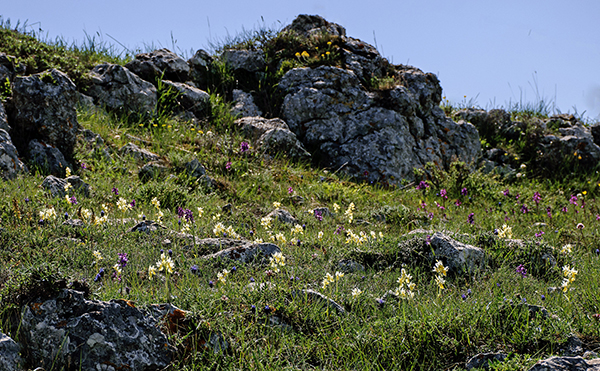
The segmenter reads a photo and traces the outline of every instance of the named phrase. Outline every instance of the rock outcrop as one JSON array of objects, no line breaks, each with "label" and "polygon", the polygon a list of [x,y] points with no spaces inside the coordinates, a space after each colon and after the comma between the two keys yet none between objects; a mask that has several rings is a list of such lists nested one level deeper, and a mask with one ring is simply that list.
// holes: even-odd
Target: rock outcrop
[{"label": "rock outcrop", "polygon": [[28,170],[24,163],[19,159],[17,150],[13,143],[11,138],[7,131],[3,129],[0,129],[0,175],[4,180],[13,179],[17,176],[18,173],[27,172]]},{"label": "rock outcrop", "polygon": [[168,366],[174,353],[174,349],[169,343],[166,335],[159,330],[161,323],[126,300],[97,301],[84,299],[83,293],[69,289],[65,289],[54,298],[38,302],[33,302],[24,308],[21,324],[21,333],[27,361],[32,367],[42,367],[46,369],[87,370],[123,369],[138,370],[157,370]]},{"label": "rock outcrop", "polygon": [[190,68],[186,61],[169,50],[165,48],[148,53],[143,53],[135,55],[135,59],[124,66],[143,79],[154,84],[157,78],[179,82],[185,82],[189,79]]}]

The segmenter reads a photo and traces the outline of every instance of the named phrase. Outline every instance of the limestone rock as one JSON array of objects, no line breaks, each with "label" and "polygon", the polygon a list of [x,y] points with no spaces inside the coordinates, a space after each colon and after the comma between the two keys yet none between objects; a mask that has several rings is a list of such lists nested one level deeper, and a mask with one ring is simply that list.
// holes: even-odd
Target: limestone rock
[{"label": "limestone rock", "polygon": [[285,32],[293,31],[300,35],[307,37],[315,35],[318,35],[323,32],[336,36],[345,36],[346,32],[345,28],[338,24],[329,22],[322,17],[317,15],[307,15],[303,14],[296,17],[292,23],[284,28],[282,31]]},{"label": "limestone rock", "polygon": [[21,172],[27,172],[28,170],[25,164],[19,159],[17,150],[12,141],[10,136],[6,130],[0,128],[0,175],[4,180],[13,179]]},{"label": "limestone rock", "polygon": [[212,178],[207,175],[205,167],[196,159],[194,159],[184,164],[185,170],[189,176],[197,179],[203,183],[208,189],[212,189],[214,182]]},{"label": "limestone rock", "polygon": [[274,128],[264,133],[258,140],[257,149],[262,152],[272,156],[283,155],[295,160],[308,160],[311,158],[311,154],[307,152],[301,142],[297,139],[296,135],[289,130]]},{"label": "limestone rock", "polygon": [[16,141],[17,148],[26,145],[33,139],[39,140],[59,149],[70,160],[76,143],[76,136],[80,128],[77,118],[76,106],[79,98],[76,86],[65,74],[55,69],[28,76],[17,76],[12,85],[13,96],[12,101],[13,108],[12,113],[13,138],[19,138],[19,145]]},{"label": "limestone rock", "polygon": [[48,143],[40,142],[34,139],[35,140],[30,141],[28,147],[28,153],[30,161],[41,169],[52,174],[61,176],[65,174],[65,170],[69,165],[66,160],[61,151],[57,148]]},{"label": "limestone rock", "polygon": [[255,117],[263,115],[258,106],[254,102],[254,100],[251,94],[238,89],[233,89],[233,99],[234,105],[231,110],[231,115],[235,117]]},{"label": "limestone rock", "polygon": [[21,336],[28,363],[48,369],[85,370],[106,370],[110,369],[151,370],[162,369],[169,365],[174,353],[174,347],[169,344],[167,336],[159,330],[160,323],[144,312],[134,307],[133,303],[123,300],[99,301],[85,299],[81,292],[65,289],[54,298],[38,302],[34,301],[24,308],[21,324]]},{"label": "limestone rock", "polygon": [[180,82],[187,82],[190,71],[190,66],[180,57],[166,48],[147,53],[143,53],[136,55],[134,60],[124,66],[143,79],[155,84],[157,78],[162,78],[165,80],[170,80]]},{"label": "limestone rock", "polygon": [[266,216],[282,223],[284,223],[293,225],[298,224],[298,223],[297,219],[293,217],[289,211],[282,209],[276,209],[272,211]]},{"label": "limestone rock", "polygon": [[0,332],[0,370],[7,371],[17,371],[22,369],[22,360],[20,356],[20,351],[21,347],[11,338],[3,333]]},{"label": "limestone rock", "polygon": [[263,50],[246,50],[226,49],[222,55],[222,59],[228,64],[229,64],[234,71],[242,71],[254,73],[255,72],[264,72],[266,65]]},{"label": "limestone rock", "polygon": [[157,92],[155,87],[150,83],[143,80],[128,69],[119,65],[106,63],[95,66],[90,73],[91,84],[86,92],[89,96],[93,97],[95,103],[108,109],[126,114],[134,112],[144,115],[154,111],[157,103]]},{"label": "limestone rock", "polygon": [[167,228],[156,222],[149,220],[143,220],[132,227],[127,231],[130,232],[142,232],[148,234],[151,232],[155,232],[159,230],[164,230]]},{"label": "limestone rock", "polygon": [[59,178],[52,175],[48,175],[44,180],[41,185],[45,190],[49,190],[53,197],[64,197],[67,193],[65,190],[65,188],[69,183],[75,191],[86,196],[89,196],[90,190],[90,186],[86,183],[78,176],[72,175],[65,179]]},{"label": "limestone rock", "polygon": [[176,100],[182,109],[193,113],[196,118],[202,118],[209,115],[211,107],[209,94],[204,91],[190,85],[183,83],[164,80],[163,82],[165,85],[170,87],[177,93]]},{"label": "limestone rock", "polygon": [[418,69],[405,67],[398,73],[408,86],[395,88],[387,92],[367,92],[362,86],[360,80],[353,71],[330,66],[322,66],[315,68],[295,68],[285,74],[279,84],[279,88],[285,95],[281,114],[291,130],[310,152],[318,152],[323,165],[336,169],[340,168],[352,175],[374,181],[398,182],[402,179],[413,180],[415,167],[423,167],[428,161],[446,169],[452,161],[459,160],[471,163],[479,156],[480,148],[479,136],[474,126],[468,123],[456,123],[446,117],[438,106],[441,96],[441,89],[435,75],[424,73]]},{"label": "limestone rock", "polygon": [[254,142],[258,141],[261,136],[268,131],[272,129],[278,129],[289,130],[288,125],[282,120],[278,118],[271,119],[267,119],[262,117],[243,117],[236,120],[235,123],[238,127],[240,127],[243,134],[252,141]]},{"label": "limestone rock", "polygon": [[157,162],[148,162],[139,170],[138,175],[142,182],[146,182],[152,179],[164,178],[169,171],[169,168]]},{"label": "limestone rock", "polygon": [[205,50],[199,49],[194,55],[193,57],[188,60],[188,64],[190,67],[190,77],[193,82],[199,87],[203,89],[208,85],[208,81],[209,75],[210,70],[213,59]]},{"label": "limestone rock", "polygon": [[276,244],[266,243],[255,244],[249,243],[244,245],[230,248],[205,256],[208,259],[230,259],[242,263],[251,263],[257,261],[261,263],[266,263],[273,254],[282,252],[281,250]]},{"label": "limestone rock", "polygon": [[[9,124],[8,124],[6,112],[5,108],[1,100],[0,101],[0,129],[7,131],[5,132],[10,132],[11,128]],[[2,83],[0,79],[0,84]]]},{"label": "limestone rock", "polygon": [[581,357],[562,357],[554,356],[536,363],[529,371],[600,371],[600,359],[595,359],[586,361]]},{"label": "limestone rock", "polygon": [[474,368],[479,369],[483,369],[487,370],[490,366],[489,362],[502,362],[506,359],[507,355],[503,353],[480,353],[470,358],[466,364],[466,369],[470,370]]},{"label": "limestone rock", "polygon": [[145,149],[140,148],[132,142],[125,145],[118,150],[121,156],[129,156],[133,157],[136,161],[155,161],[159,160],[159,156]]},{"label": "limestone rock", "polygon": [[432,248],[435,253],[435,259],[445,260],[445,265],[449,266],[449,271],[456,274],[459,273],[472,272],[483,264],[484,256],[484,252],[481,248],[471,245],[463,244],[440,232],[436,232],[431,237],[430,243]]},{"label": "limestone rock", "polygon": [[344,259],[344,260],[339,261],[337,267],[338,270],[344,273],[354,273],[360,271],[364,271],[365,267],[361,264],[353,260],[348,259]]}]

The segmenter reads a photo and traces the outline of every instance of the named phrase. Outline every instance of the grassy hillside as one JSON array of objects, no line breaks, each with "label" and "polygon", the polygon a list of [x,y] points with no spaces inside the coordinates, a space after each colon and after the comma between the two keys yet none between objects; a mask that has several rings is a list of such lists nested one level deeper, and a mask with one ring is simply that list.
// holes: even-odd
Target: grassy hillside
[{"label": "grassy hillside", "polygon": [[[448,173],[431,167],[420,173],[424,182],[392,187],[347,179],[336,169],[317,168],[307,163],[294,163],[284,157],[268,158],[244,146],[245,141],[220,96],[212,94],[212,118],[195,126],[165,115],[150,125],[122,120],[100,109],[79,107],[79,124],[101,135],[113,151],[131,141],[155,153],[170,166],[169,175],[143,182],[137,177],[141,162],[113,153],[111,162],[80,145],[75,154],[77,164],[70,170],[92,186],[90,198],[70,190],[69,199],[52,197],[39,186],[46,175],[35,172],[2,184],[0,203],[0,330],[17,339],[20,308],[46,287],[61,287],[74,281],[88,285],[93,299],[126,298],[139,306],[168,301],[192,314],[193,326],[199,325],[205,335],[219,331],[231,345],[224,354],[198,350],[202,340],[180,330],[169,338],[180,349],[172,370],[237,369],[462,369],[466,360],[479,352],[500,351],[510,354],[506,362],[493,367],[497,370],[525,369],[546,356],[560,353],[571,335],[577,335],[590,351],[600,349],[600,241],[598,237],[600,176],[595,172],[564,166],[566,177],[544,178],[526,162],[526,145],[498,140],[523,175],[509,182],[456,163]],[[35,38],[0,27],[0,51],[17,56],[30,73],[52,66],[66,71],[75,80],[94,63],[107,59],[123,64],[124,60],[95,50],[39,42]],[[184,230],[201,238],[222,236],[217,224],[229,229],[225,234],[249,240],[276,241],[286,259],[277,265],[241,265],[227,261],[206,260],[204,256],[214,251],[168,233]],[[431,261],[424,258],[431,234],[443,231],[458,240],[485,249],[485,267],[470,274],[446,276],[442,285]],[[301,288],[313,288],[345,307],[346,316],[315,303],[308,303],[292,293]],[[214,190],[179,169],[196,157],[215,181]],[[142,219],[159,220],[168,230],[151,234],[126,232],[134,222]],[[300,227],[262,220],[276,206],[287,210],[298,219]],[[162,254],[172,255],[175,271],[150,274]],[[339,261],[349,258],[366,266],[366,270],[340,275]],[[85,227],[64,226],[61,222],[72,217],[84,219]],[[399,289],[401,278],[406,298],[395,299],[385,293]],[[334,215],[318,217],[312,210],[326,206]],[[527,304],[545,307],[550,315],[529,311]],[[512,112],[526,121],[536,117],[528,112]],[[262,289],[250,289],[249,283],[264,284]],[[553,255],[557,263],[549,264],[545,254]],[[405,274],[414,285],[409,291]],[[128,254],[125,266],[119,255]],[[454,107],[444,107],[450,115]]]}]

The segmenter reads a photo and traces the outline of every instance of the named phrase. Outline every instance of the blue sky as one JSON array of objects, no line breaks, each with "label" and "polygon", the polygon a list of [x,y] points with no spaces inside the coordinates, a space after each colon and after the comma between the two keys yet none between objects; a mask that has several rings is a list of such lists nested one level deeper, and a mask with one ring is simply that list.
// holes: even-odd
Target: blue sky
[{"label": "blue sky", "polygon": [[541,98],[554,104],[561,112],[582,113],[588,118],[600,121],[600,0],[512,0],[492,1],[482,0],[452,1],[448,0],[340,1],[287,1],[172,0],[168,1],[146,0],[142,2],[106,0],[100,2],[87,0],[19,0],[3,2],[0,13],[4,19],[10,18],[13,24],[26,21],[36,29],[40,28],[51,38],[61,36],[68,40],[82,42],[85,36],[100,33],[106,41],[113,42],[109,35],[130,49],[146,49],[150,45],[172,48],[172,36],[176,43],[176,52],[185,53],[208,47],[209,43],[264,24],[279,28],[288,24],[299,14],[318,14],[345,27],[348,35],[376,45],[382,54],[394,63],[408,64],[438,75],[446,97],[453,102],[475,101],[484,108],[505,106],[510,102],[536,103]]}]

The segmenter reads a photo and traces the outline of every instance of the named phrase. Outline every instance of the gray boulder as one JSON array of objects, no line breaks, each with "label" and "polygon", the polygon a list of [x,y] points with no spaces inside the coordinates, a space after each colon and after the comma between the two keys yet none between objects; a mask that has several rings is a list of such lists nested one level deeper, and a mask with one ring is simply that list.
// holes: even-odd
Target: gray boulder
[{"label": "gray boulder", "polygon": [[338,24],[329,22],[322,17],[317,15],[307,15],[303,14],[296,17],[292,23],[284,28],[281,32],[294,32],[304,37],[317,36],[322,33],[327,33],[334,36],[345,36],[346,32],[345,28]]},{"label": "gray boulder", "polygon": [[311,155],[297,138],[295,134],[289,130],[278,128],[274,128],[264,133],[259,139],[257,145],[258,151],[272,156],[281,155],[285,155],[290,158],[296,160],[309,160]]},{"label": "gray boulder", "polygon": [[461,243],[440,232],[436,232],[431,236],[430,243],[435,255],[435,259],[445,260],[445,264],[449,267],[449,271],[456,274],[465,272],[469,273],[482,266],[484,258],[484,252],[481,248],[471,245]]},{"label": "gray boulder", "polygon": [[362,86],[360,80],[353,71],[334,67],[322,66],[315,68],[296,68],[286,72],[278,86],[285,95],[281,113],[289,127],[310,152],[317,151],[321,156],[320,160],[325,166],[337,169],[343,166],[343,170],[352,175],[362,177],[366,176],[368,180],[395,183],[403,179],[414,180],[413,169],[422,167],[428,162],[432,162],[443,168],[448,168],[451,162],[457,160],[474,163],[480,152],[480,143],[477,131],[473,125],[465,122],[456,123],[446,117],[438,106],[441,99],[441,88],[435,75],[425,73],[415,68],[403,67],[398,73],[400,81],[406,81],[407,87],[398,86],[388,91],[367,92]]},{"label": "gray boulder", "polygon": [[258,106],[254,102],[252,95],[243,91],[238,89],[233,89],[233,99],[234,105],[230,111],[232,116],[237,117],[255,117],[263,115]]},{"label": "gray boulder", "polygon": [[211,107],[209,94],[204,91],[190,85],[178,82],[174,82],[166,80],[162,81],[167,86],[172,88],[177,95],[175,99],[183,110],[192,112],[196,118],[201,118],[209,115]]},{"label": "gray boulder", "polygon": [[64,190],[68,183],[77,192],[86,196],[89,196],[90,192],[90,186],[86,183],[78,176],[72,175],[65,179],[59,178],[52,175],[48,175],[44,180],[40,186],[44,189],[50,191],[53,197],[63,197],[68,193]]},{"label": "gray boulder", "polygon": [[352,70],[359,79],[363,82],[368,82],[373,78],[381,78],[389,68],[389,64],[372,45],[365,43],[360,40],[349,37],[345,37],[343,40],[344,61],[347,69]]},{"label": "gray boulder", "polygon": [[586,360],[581,357],[562,357],[554,356],[536,363],[529,371],[600,371],[600,359]]},{"label": "gray boulder", "polygon": [[74,290],[64,289],[55,298],[31,303],[24,308],[21,324],[21,337],[28,363],[45,369],[90,370],[128,369],[133,370],[155,370],[167,367],[172,360],[175,350],[164,333],[160,332],[160,322],[145,312],[138,309],[130,302],[123,300],[99,301],[85,299],[82,293]]},{"label": "gray boulder", "polygon": [[13,95],[12,102],[13,109],[11,123],[13,127],[13,137],[18,138],[21,144],[24,145],[33,139],[37,139],[59,149],[70,160],[76,143],[76,137],[80,127],[77,118],[76,107],[79,97],[75,84],[69,79],[67,75],[55,69],[28,76],[16,76],[12,86]]},{"label": "gray boulder", "polygon": [[212,178],[206,173],[206,170],[202,164],[201,165],[197,158],[190,161],[184,164],[185,170],[190,177],[195,178],[199,181],[206,187],[210,190],[213,186],[214,182]]},{"label": "gray boulder", "polygon": [[28,170],[25,164],[19,159],[17,150],[12,141],[10,136],[6,130],[0,128],[0,175],[4,180],[13,179],[17,176],[18,173],[27,172]]},{"label": "gray boulder", "polygon": [[95,154],[106,161],[112,163],[113,160],[111,154],[111,150],[106,144],[103,138],[98,134],[88,129],[85,129],[80,132],[80,139],[83,143],[86,152]]},{"label": "gray boulder", "polygon": [[271,119],[267,119],[262,117],[243,117],[236,120],[235,123],[238,127],[240,127],[243,134],[252,141],[257,142],[262,135],[268,131],[272,129],[280,129],[289,130],[288,125],[282,120],[278,118]]},{"label": "gray boulder", "polygon": [[22,370],[22,360],[20,356],[20,345],[11,338],[3,333],[0,332],[0,370],[7,371],[15,371]]},{"label": "gray boulder", "polygon": [[161,230],[165,230],[167,228],[156,222],[149,220],[143,220],[132,227],[127,231],[130,232],[142,232],[147,234]]},{"label": "gray boulder", "polygon": [[190,70],[190,66],[180,57],[166,48],[147,53],[142,53],[135,56],[135,59],[124,66],[143,79],[155,84],[157,78],[162,78],[165,80],[170,80],[180,82],[184,82],[188,80]]},{"label": "gray boulder", "polygon": [[470,370],[474,368],[479,369],[484,369],[486,370],[490,368],[490,362],[496,362],[494,363],[504,362],[508,354],[500,353],[481,353],[474,356],[467,361],[466,365],[466,369]]},{"label": "gray boulder", "polygon": [[140,148],[132,142],[125,145],[118,150],[120,155],[125,157],[128,156],[132,157],[138,161],[155,161],[159,160],[159,156],[145,149]]},{"label": "gray boulder", "polygon": [[[5,108],[1,100],[0,101],[0,129],[7,131],[5,132],[10,132],[11,128],[8,122]],[[2,83],[0,80],[0,84]]]},{"label": "gray boulder", "polygon": [[205,258],[210,259],[229,259],[241,263],[251,263],[258,260],[261,263],[265,263],[269,261],[269,257],[276,253],[280,253],[281,249],[277,245],[269,243],[263,243],[255,244],[250,243],[239,246],[236,246],[222,250],[210,255],[206,255]]},{"label": "gray boulder", "polygon": [[169,172],[169,168],[157,162],[148,162],[139,170],[138,175],[141,181],[146,182],[152,179],[164,178]]},{"label": "gray boulder", "polygon": [[91,81],[86,94],[94,98],[95,103],[108,109],[126,114],[133,112],[144,114],[148,114],[155,110],[157,102],[157,92],[155,87],[150,83],[143,80],[128,69],[119,65],[106,63],[95,66],[89,74]]},{"label": "gray boulder", "polygon": [[204,50],[200,49],[194,54],[194,56],[188,60],[188,64],[190,67],[190,78],[198,87],[203,88],[207,87],[211,65],[214,59]]},{"label": "gray boulder", "polygon": [[223,51],[222,58],[234,71],[243,71],[252,73],[259,72],[264,72],[266,65],[264,53],[262,50],[244,50],[228,49]]},{"label": "gray boulder", "polygon": [[282,223],[289,224],[293,225],[298,224],[298,220],[292,216],[289,212],[289,211],[282,209],[276,209],[272,211],[266,216]]},{"label": "gray boulder", "polygon": [[28,156],[32,164],[36,165],[41,169],[54,175],[63,176],[65,173],[66,168],[70,166],[67,162],[64,156],[60,150],[48,143],[40,142],[37,140],[33,140],[29,142],[28,149]]}]

